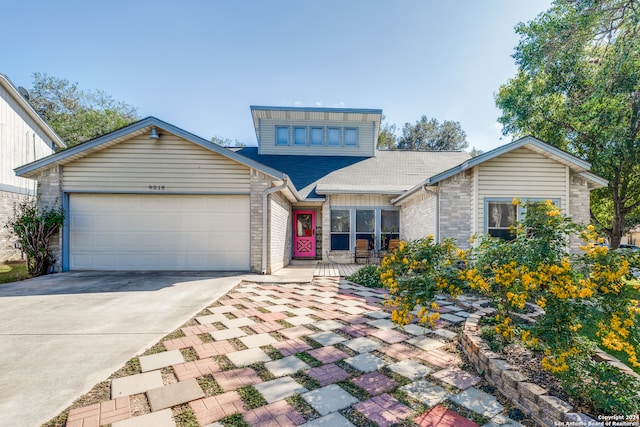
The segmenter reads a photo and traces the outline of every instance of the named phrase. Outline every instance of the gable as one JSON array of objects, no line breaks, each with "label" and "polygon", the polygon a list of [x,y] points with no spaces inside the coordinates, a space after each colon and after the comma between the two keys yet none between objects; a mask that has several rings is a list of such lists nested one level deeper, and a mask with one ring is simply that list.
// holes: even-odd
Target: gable
[{"label": "gable", "polygon": [[480,196],[503,197],[513,197],[513,194],[519,194],[523,197],[537,198],[542,197],[548,197],[564,199],[568,181],[569,167],[525,147],[521,147],[484,162],[478,165],[478,187]]},{"label": "gable", "polygon": [[161,139],[152,139],[146,134],[136,136],[74,160],[64,165],[63,184],[64,191],[147,192],[155,190],[161,193],[237,194],[249,192],[250,168],[245,165],[195,144],[171,133],[163,132]]}]

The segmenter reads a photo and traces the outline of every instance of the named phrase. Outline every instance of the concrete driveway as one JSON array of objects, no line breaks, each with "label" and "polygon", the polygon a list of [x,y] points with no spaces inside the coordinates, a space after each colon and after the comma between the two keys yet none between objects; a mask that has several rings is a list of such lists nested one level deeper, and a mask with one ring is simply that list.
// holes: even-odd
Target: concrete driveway
[{"label": "concrete driveway", "polygon": [[238,284],[244,278],[236,273],[206,272],[71,272],[40,277],[12,284],[0,285],[0,415],[0,426],[37,426],[49,420],[97,383],[104,380],[133,356],[140,353],[191,318],[196,313]]}]

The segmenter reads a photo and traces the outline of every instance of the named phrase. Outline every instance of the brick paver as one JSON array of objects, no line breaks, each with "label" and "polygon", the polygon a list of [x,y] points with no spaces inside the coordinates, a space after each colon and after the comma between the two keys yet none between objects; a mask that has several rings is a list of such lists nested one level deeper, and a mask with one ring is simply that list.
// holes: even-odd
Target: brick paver
[{"label": "brick paver", "polygon": [[279,351],[284,357],[288,356],[293,355],[297,353],[306,351],[312,349],[312,347],[304,341],[298,338],[282,341],[272,344],[271,346]]},{"label": "brick paver", "polygon": [[244,420],[252,427],[267,427],[278,426],[282,427],[297,426],[305,423],[306,421],[298,412],[285,401],[281,400],[243,413]]},{"label": "brick paver", "polygon": [[415,356],[433,365],[438,366],[444,368],[461,363],[461,360],[459,356],[437,349],[426,351],[416,351]]},{"label": "brick paver", "polygon": [[217,372],[220,372],[220,367],[212,358],[208,358],[198,360],[175,365],[173,365],[174,372],[179,381],[182,381],[191,378],[198,378],[206,375],[210,375]]},{"label": "brick paver", "polygon": [[198,335],[217,331],[218,330],[215,326],[211,325],[194,325],[196,326],[192,326],[181,328],[182,332],[187,336]]},{"label": "brick paver", "polygon": [[118,398],[114,400],[110,400],[84,407],[72,409],[69,413],[66,426],[70,427],[96,427],[122,420],[129,419],[131,416],[129,396]]},{"label": "brick paver", "polygon": [[361,324],[354,324],[348,325],[340,329],[341,331],[346,333],[356,338],[370,336],[373,332],[378,331],[378,329],[367,325]]},{"label": "brick paver", "polygon": [[389,344],[399,343],[408,339],[406,335],[398,331],[391,329],[383,329],[372,332],[371,336],[375,337]]},{"label": "brick paver", "polygon": [[236,351],[236,349],[227,340],[219,341],[218,342],[204,343],[193,347],[197,354],[200,359],[202,359],[225,354]]},{"label": "brick paver", "polygon": [[277,331],[284,328],[284,326],[276,321],[267,321],[269,322],[257,323],[246,326],[258,334],[263,333],[268,333],[272,332]]},{"label": "brick paver", "polygon": [[368,419],[374,422],[381,427],[387,427],[400,422],[410,416],[413,412],[408,406],[404,405],[388,394],[383,394],[357,404],[353,407]]},{"label": "brick paver", "polygon": [[378,351],[390,357],[399,361],[415,357],[418,352],[417,350],[413,348],[406,345],[400,344],[392,344],[392,345],[380,348]]},{"label": "brick paver", "polygon": [[303,326],[290,327],[292,328],[283,329],[278,331],[279,333],[287,338],[291,339],[298,338],[309,335],[313,334],[315,332]]},{"label": "brick paver", "polygon": [[397,383],[392,379],[379,372],[370,372],[352,379],[351,382],[363,389],[373,396],[378,395],[391,390],[396,387]]},{"label": "brick paver", "polygon": [[201,339],[196,335],[191,335],[185,337],[163,341],[163,344],[167,350],[171,350],[182,349],[195,346],[203,343]]},{"label": "brick paver", "polygon": [[241,413],[246,410],[242,401],[238,393],[234,391],[230,391],[223,394],[213,396],[203,399],[196,400],[189,403],[200,425],[207,425],[223,418],[237,413]]},{"label": "brick paver", "polygon": [[216,381],[224,391],[231,391],[246,385],[253,385],[263,382],[254,370],[247,367],[214,373],[213,376]]},{"label": "brick paver", "polygon": [[478,424],[440,405],[438,405],[414,419],[415,423],[420,427],[478,427]]},{"label": "brick paver", "polygon": [[349,357],[349,355],[333,346],[328,346],[326,347],[322,347],[312,350],[308,351],[307,353],[317,360],[324,364],[329,363],[335,362],[342,359]]},{"label": "brick paver", "polygon": [[477,384],[480,382],[480,377],[465,371],[455,366],[453,366],[439,371],[430,375],[433,377],[454,386],[462,390],[464,390]]},{"label": "brick paver", "polygon": [[350,376],[348,372],[339,367],[333,363],[329,363],[319,367],[313,368],[306,371],[307,374],[318,381],[319,385],[323,387],[344,380]]},{"label": "brick paver", "polygon": [[285,319],[289,316],[281,312],[274,312],[264,313],[260,312],[254,316],[265,322],[281,320],[281,319]]}]

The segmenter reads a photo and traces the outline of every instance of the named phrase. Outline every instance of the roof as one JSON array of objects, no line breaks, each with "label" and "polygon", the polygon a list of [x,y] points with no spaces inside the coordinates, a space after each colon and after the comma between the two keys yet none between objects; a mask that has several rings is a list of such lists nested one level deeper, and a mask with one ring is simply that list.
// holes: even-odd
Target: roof
[{"label": "roof", "polygon": [[26,99],[22,96],[18,90],[6,75],[0,73],[0,84],[30,117],[39,125],[42,130],[58,148],[65,148],[66,145],[55,132],[35,110]]},{"label": "roof", "polygon": [[592,188],[600,188],[608,185],[608,181],[601,177],[590,172],[590,163],[542,141],[532,136],[527,136],[472,158],[439,173],[434,174],[422,182],[410,189],[404,194],[391,202],[395,203],[407,197],[426,185],[429,186],[435,185],[444,180],[487,161],[522,147],[525,147],[567,166],[590,183]]},{"label": "roof", "polygon": [[434,151],[430,152],[418,151],[377,151],[376,157],[260,155],[257,147],[247,147],[236,151],[242,155],[281,171],[291,178],[302,199],[314,199],[323,195],[344,193],[353,194],[383,194],[398,195],[430,176],[448,169],[468,159],[470,154],[462,151]]},{"label": "roof", "polygon": [[286,180],[286,175],[279,171],[245,157],[229,149],[190,133],[154,117],[147,117],[122,128],[86,142],[79,144],[68,149],[19,167],[15,169],[17,175],[30,178],[35,176],[41,171],[56,165],[63,165],[109,147],[138,135],[150,133],[153,126],[161,132],[164,131],[173,134],[193,143],[262,172],[277,179]]},{"label": "roof", "polygon": [[267,106],[252,106],[250,108],[256,134],[259,144],[259,128],[261,119],[292,120],[334,121],[357,122],[374,122],[374,135],[378,135],[382,114],[382,109],[329,108],[321,107],[289,107]]}]

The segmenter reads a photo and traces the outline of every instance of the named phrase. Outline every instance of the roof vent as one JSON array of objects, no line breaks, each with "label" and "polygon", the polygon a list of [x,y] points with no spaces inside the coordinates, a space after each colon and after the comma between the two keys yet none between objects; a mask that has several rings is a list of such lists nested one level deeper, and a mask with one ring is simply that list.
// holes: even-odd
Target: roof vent
[{"label": "roof vent", "polygon": [[152,127],[150,136],[148,137],[151,139],[152,139],[156,140],[160,138],[160,136],[157,132],[156,128],[154,127]]}]

